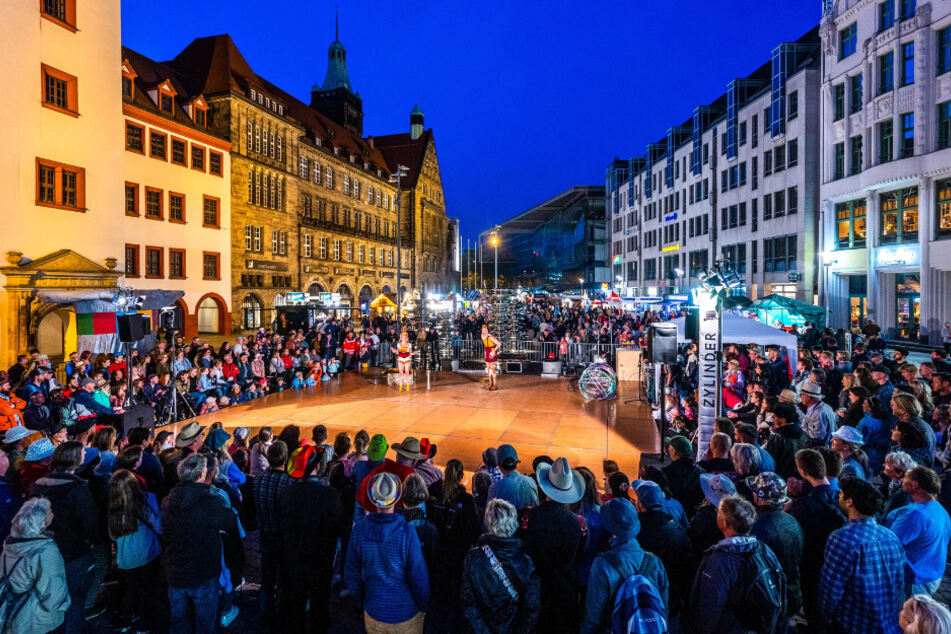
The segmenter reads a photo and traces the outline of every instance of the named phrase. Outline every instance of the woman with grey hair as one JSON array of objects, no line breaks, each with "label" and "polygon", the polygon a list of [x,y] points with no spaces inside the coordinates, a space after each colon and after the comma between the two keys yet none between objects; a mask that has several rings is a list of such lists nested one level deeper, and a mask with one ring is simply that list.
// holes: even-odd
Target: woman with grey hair
[{"label": "woman with grey hair", "polygon": [[486,532],[466,555],[461,586],[461,601],[466,619],[473,631],[498,633],[531,632],[535,630],[540,608],[540,581],[531,558],[525,553],[520,539],[513,537],[519,525],[517,513],[512,504],[499,497],[488,502],[485,513]]},{"label": "woman with grey hair", "polygon": [[884,518],[893,510],[906,506],[912,502],[910,495],[902,490],[902,482],[906,472],[918,466],[918,462],[908,453],[900,450],[896,450],[889,453],[885,456],[883,474],[887,484],[887,490],[883,492],[884,502],[880,518]]},{"label": "woman with grey hair", "polygon": [[753,495],[747,479],[758,475],[762,470],[759,450],[754,445],[747,443],[737,443],[729,450],[736,474],[735,483],[737,494],[752,503]]},{"label": "woman with grey hair", "polygon": [[906,601],[899,616],[899,624],[905,634],[951,634],[951,613],[948,608],[928,595],[915,594]]},{"label": "woman with grey hair", "polygon": [[57,628],[64,622],[65,614],[70,602],[63,559],[54,541],[45,533],[53,517],[49,500],[42,498],[34,498],[26,501],[13,519],[10,535],[4,543],[0,561],[0,571],[2,578],[9,581],[11,592],[26,595],[3,624],[4,631],[16,632],[20,634],[42,634]]}]

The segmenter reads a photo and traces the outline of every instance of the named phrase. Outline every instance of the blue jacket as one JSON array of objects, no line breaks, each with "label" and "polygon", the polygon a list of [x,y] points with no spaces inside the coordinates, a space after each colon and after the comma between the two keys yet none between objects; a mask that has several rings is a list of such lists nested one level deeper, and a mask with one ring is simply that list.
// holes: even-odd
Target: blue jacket
[{"label": "blue jacket", "polygon": [[93,395],[85,390],[81,389],[74,392],[73,398],[77,406],[80,406],[92,414],[114,414],[112,408],[101,406],[95,399]]},{"label": "blue jacket", "polygon": [[129,570],[141,567],[157,558],[162,550],[159,538],[161,531],[161,520],[157,500],[154,494],[147,492],[143,512],[144,517],[139,518],[137,530],[133,533],[116,538],[111,536],[116,543],[117,551],[116,563],[119,569]]},{"label": "blue jacket", "polygon": [[362,599],[366,613],[375,620],[391,624],[407,621],[428,608],[430,591],[428,573],[416,531],[401,515],[390,513],[373,513],[355,523],[351,536],[345,571],[346,588],[355,596]]},{"label": "blue jacket", "polygon": [[584,619],[580,631],[584,634],[596,632],[609,631],[613,612],[615,594],[622,583],[636,571],[650,580],[658,590],[666,608],[668,604],[668,577],[659,557],[643,550],[635,537],[624,540],[612,539],[612,547],[594,560],[588,582]]},{"label": "blue jacket", "polygon": [[867,413],[858,423],[857,428],[862,434],[864,443],[863,449],[869,457],[869,464],[870,470],[873,474],[877,474],[883,464],[885,455],[891,443],[890,435],[893,426],[893,421],[886,421],[873,417],[871,413]]}]

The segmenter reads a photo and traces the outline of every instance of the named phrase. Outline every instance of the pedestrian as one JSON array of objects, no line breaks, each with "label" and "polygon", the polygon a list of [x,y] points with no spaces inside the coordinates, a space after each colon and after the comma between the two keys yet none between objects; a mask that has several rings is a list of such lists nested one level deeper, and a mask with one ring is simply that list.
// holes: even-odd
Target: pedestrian
[{"label": "pedestrian", "polygon": [[818,593],[819,607],[826,621],[845,632],[860,634],[869,633],[898,634],[901,630],[894,615],[900,612],[905,593],[905,555],[901,542],[892,531],[878,524],[875,519],[881,505],[881,496],[871,484],[855,478],[840,479],[839,505],[848,518],[846,525],[829,535]]},{"label": "pedestrian", "polygon": [[29,497],[43,497],[50,500],[53,515],[50,527],[64,562],[67,586],[69,591],[69,607],[66,612],[63,627],[68,634],[82,632],[86,615],[84,611],[90,573],[94,562],[92,547],[104,539],[100,523],[100,513],[87,482],[75,474],[82,463],[83,445],[75,441],[66,441],[57,447],[52,456],[49,473],[39,479],[30,487]]},{"label": "pedestrian", "polygon": [[[656,623],[658,631],[666,631],[668,608],[668,578],[664,565],[659,557],[643,549],[637,539],[641,528],[638,512],[629,501],[621,499],[612,499],[601,508],[601,518],[606,530],[613,536],[610,548],[595,559],[589,579],[583,622],[580,631],[584,634],[616,630],[613,620],[616,608],[615,598],[632,577],[639,576],[644,585],[639,597],[639,607],[644,607],[643,595],[652,595],[660,600],[660,604],[654,603],[652,615],[663,621]],[[647,615],[639,614],[642,618]]]},{"label": "pedestrian", "polygon": [[[56,543],[47,531],[53,520],[52,504],[45,498],[35,498],[26,501],[13,518],[9,538],[4,541],[0,558],[0,576],[10,592],[19,598],[4,596],[4,603],[9,600],[15,605],[14,612],[5,612],[6,620],[2,625],[5,632],[15,632],[19,634],[42,634],[56,630],[63,624],[70,601],[64,562]],[[0,604],[3,608],[14,607]]]},{"label": "pedestrian", "polygon": [[343,532],[345,517],[338,493],[319,477],[323,462],[324,447],[310,445],[300,448],[288,465],[289,474],[293,481],[279,492],[277,516],[280,548],[279,583],[280,623],[284,632],[328,632],[330,617],[329,605],[334,559],[338,539]]},{"label": "pedestrian", "polygon": [[692,517],[697,507],[703,499],[703,494],[700,487],[700,475],[704,470],[692,461],[693,448],[690,440],[683,436],[678,435],[671,438],[668,444],[667,451],[672,463],[663,467],[663,471],[670,483],[672,495],[683,507],[688,517]]},{"label": "pedestrian", "polygon": [[897,535],[904,548],[908,575],[911,579],[910,594],[933,595],[940,584],[944,574],[951,534],[951,517],[938,499],[941,489],[941,483],[937,474],[929,468],[917,466],[905,472],[902,482],[902,490],[911,496],[912,503],[890,512],[883,523]]},{"label": "pedestrian", "polygon": [[899,617],[899,624],[905,634],[951,634],[951,613],[946,606],[927,595],[914,595],[905,602]]},{"label": "pedestrian", "polygon": [[809,441],[809,437],[797,422],[798,418],[794,407],[787,403],[778,403],[773,410],[774,430],[769,436],[764,449],[773,458],[776,465],[776,472],[783,478],[795,477],[797,473],[796,462],[796,455],[798,451],[804,448]]},{"label": "pedestrian", "polygon": [[138,476],[126,469],[119,469],[112,476],[109,482],[107,516],[109,536],[115,544],[120,596],[119,627],[130,631],[135,620],[137,631],[147,631],[156,627],[161,607],[158,597],[158,579],[160,574],[159,557],[162,551],[160,538],[161,530],[161,520],[156,495],[146,491]]},{"label": "pedestrian", "polygon": [[533,479],[523,475],[516,470],[519,462],[518,454],[513,446],[508,444],[503,444],[497,448],[498,463],[503,477],[491,485],[488,495],[488,501],[497,498],[504,499],[512,504],[519,511],[527,507],[538,505],[538,492],[537,487]]},{"label": "pedestrian", "polygon": [[[259,593],[260,610],[266,623],[276,623],[275,596],[279,568],[281,540],[280,536],[281,526],[279,519],[278,508],[281,491],[291,483],[291,478],[285,471],[285,465],[288,459],[287,446],[282,440],[267,443],[266,456],[269,467],[264,473],[252,478],[251,483],[255,513],[259,534],[259,541],[261,568],[261,585]],[[255,448],[262,444],[259,440]]]},{"label": "pedestrian", "polygon": [[634,490],[635,494],[634,504],[640,529],[636,540],[645,551],[658,557],[669,581],[669,590],[666,605],[671,618],[678,616],[682,606],[686,601],[694,573],[693,553],[686,528],[669,512],[662,489],[655,482],[645,481],[638,484]]},{"label": "pedestrian", "polygon": [[580,627],[578,564],[583,557],[586,545],[587,532],[582,520],[568,509],[566,505],[579,501],[583,495],[585,486],[584,478],[571,469],[565,458],[559,457],[551,464],[539,463],[536,470],[538,485],[546,499],[526,512],[523,539],[526,551],[532,558],[541,579],[541,610],[538,627],[540,632],[563,631],[575,631]]},{"label": "pedestrian", "polygon": [[756,518],[750,534],[766,545],[773,551],[782,567],[786,580],[786,611],[776,631],[777,634],[784,634],[788,629],[788,620],[797,614],[802,606],[802,596],[800,582],[800,566],[804,545],[804,533],[796,519],[784,511],[783,507],[790,502],[785,481],[775,473],[763,472],[749,479],[749,486],[752,491],[756,514]]},{"label": "pedestrian", "polygon": [[162,532],[165,548],[165,564],[171,610],[169,627],[172,632],[199,633],[214,632],[217,622],[221,577],[224,562],[221,533],[231,533],[237,530],[235,514],[217,494],[211,492],[205,482],[208,472],[208,461],[203,454],[191,454],[179,463],[177,471],[178,482],[162,503]]},{"label": "pedestrian", "polygon": [[486,531],[466,556],[461,583],[461,603],[468,626],[476,633],[510,634],[535,632],[539,616],[541,584],[532,560],[525,552],[521,540],[514,536],[519,526],[516,508],[504,499],[496,499],[489,502],[485,514]]},{"label": "pedestrian", "polygon": [[722,498],[718,506],[717,523],[724,538],[706,551],[695,577],[686,616],[690,632],[701,634],[744,632],[775,632],[785,615],[785,578],[778,560],[769,547],[750,534],[755,520],[755,510],[751,504],[739,496],[730,495]]},{"label": "pedestrian", "polygon": [[363,605],[366,634],[384,634],[394,632],[417,634],[422,632],[430,595],[428,573],[415,529],[401,515],[393,513],[401,495],[401,484],[397,475],[384,471],[367,478],[365,487],[368,504],[372,504],[373,511],[355,524],[351,535],[344,576],[347,589]]}]

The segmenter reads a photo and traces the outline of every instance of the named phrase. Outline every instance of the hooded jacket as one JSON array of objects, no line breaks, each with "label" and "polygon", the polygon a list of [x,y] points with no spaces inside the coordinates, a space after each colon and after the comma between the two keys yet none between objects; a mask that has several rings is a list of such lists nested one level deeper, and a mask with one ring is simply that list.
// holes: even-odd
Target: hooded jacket
[{"label": "hooded jacket", "polygon": [[237,530],[235,513],[229,509],[221,498],[210,491],[208,485],[192,482],[181,482],[172,489],[162,504],[162,533],[165,544],[165,560],[169,587],[180,588],[195,588],[212,579],[218,578],[222,569],[222,551],[221,532],[233,532]]},{"label": "hooded jacket", "polygon": [[88,554],[93,544],[99,542],[103,536],[99,509],[86,481],[71,473],[52,472],[40,478],[30,487],[29,497],[44,497],[50,500],[53,516],[50,528],[64,561],[70,562]]},{"label": "hooded jacket", "polygon": [[3,550],[0,556],[0,572],[5,580],[9,578],[11,590],[18,594],[29,591],[29,595],[16,617],[10,623],[4,623],[4,630],[22,634],[43,634],[53,630],[63,623],[66,611],[71,603],[66,583],[64,561],[53,539],[43,536],[35,538],[9,538],[3,545]]},{"label": "hooded jacket", "polygon": [[776,465],[776,473],[785,479],[798,476],[798,469],[795,462],[795,455],[797,451],[805,447],[809,437],[803,429],[797,424],[788,424],[777,428],[770,436],[764,449],[774,458]]},{"label": "hooded jacket", "polygon": [[[504,538],[487,535],[480,537],[476,546],[466,554],[461,589],[461,602],[470,631],[480,634],[497,634],[535,631],[539,613],[540,591],[541,585],[532,560],[524,551],[521,541],[517,537]],[[489,546],[518,595],[518,600],[514,601],[498,576],[493,570],[483,549],[483,545]]]},{"label": "hooded jacket", "polygon": [[738,621],[737,612],[744,609],[742,602],[750,577],[746,569],[748,557],[756,547],[763,548],[775,567],[781,567],[771,550],[752,536],[739,536],[722,540],[706,551],[693,583],[684,629],[697,634],[745,634],[751,631]]},{"label": "hooded jacket", "polygon": [[399,623],[414,618],[418,613],[427,609],[430,593],[428,573],[416,532],[401,515],[390,513],[371,513],[355,523],[351,536],[345,571],[346,588],[356,597],[363,600],[364,609],[374,620],[392,624]]}]

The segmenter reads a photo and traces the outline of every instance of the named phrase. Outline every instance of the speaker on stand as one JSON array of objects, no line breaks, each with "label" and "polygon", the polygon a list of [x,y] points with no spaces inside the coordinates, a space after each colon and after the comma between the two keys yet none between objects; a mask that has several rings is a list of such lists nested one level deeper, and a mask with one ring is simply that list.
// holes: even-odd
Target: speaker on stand
[{"label": "speaker on stand", "polygon": [[665,365],[677,363],[678,332],[675,324],[669,322],[651,323],[648,337],[647,360],[652,363],[658,368],[657,385],[656,389],[658,397],[659,417],[658,423],[661,440],[661,462],[666,461],[666,453],[664,443],[667,425],[666,416],[666,406]]}]

